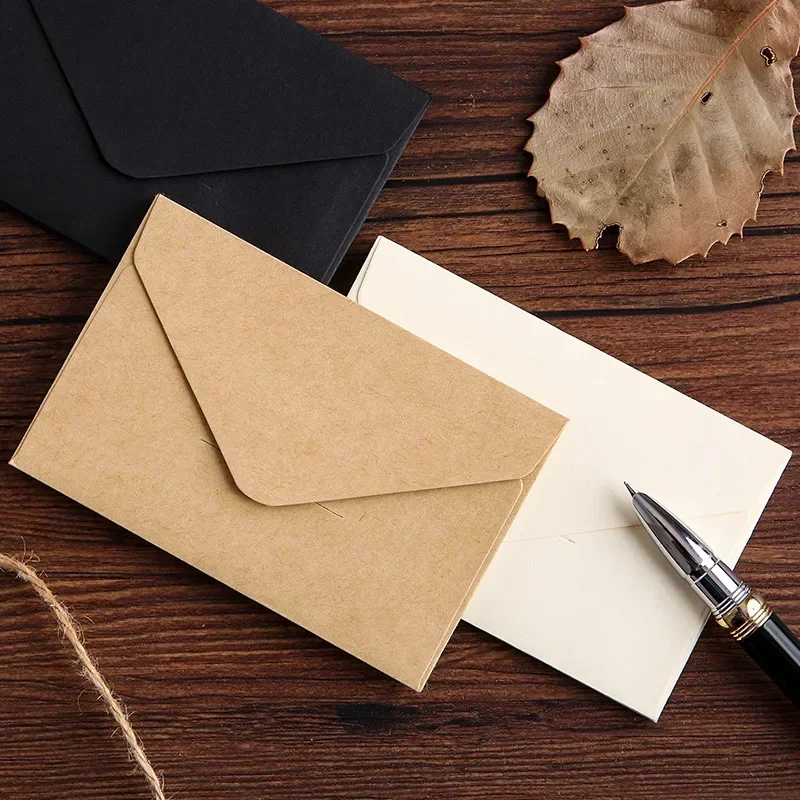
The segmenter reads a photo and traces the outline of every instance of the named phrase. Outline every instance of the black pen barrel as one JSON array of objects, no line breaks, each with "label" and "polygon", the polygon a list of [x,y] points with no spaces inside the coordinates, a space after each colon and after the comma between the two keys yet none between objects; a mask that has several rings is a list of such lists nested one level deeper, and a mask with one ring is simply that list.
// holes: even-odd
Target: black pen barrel
[{"label": "black pen barrel", "polygon": [[763,625],[740,641],[743,648],[794,704],[800,706],[800,641],[783,623],[777,615],[772,614]]}]

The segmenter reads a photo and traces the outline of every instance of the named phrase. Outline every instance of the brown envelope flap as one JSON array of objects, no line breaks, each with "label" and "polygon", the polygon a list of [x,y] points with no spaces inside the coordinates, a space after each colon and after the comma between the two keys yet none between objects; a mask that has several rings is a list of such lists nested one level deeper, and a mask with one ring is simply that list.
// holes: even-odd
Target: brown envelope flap
[{"label": "brown envelope flap", "polygon": [[367,310],[162,196],[155,201],[134,254],[134,262],[166,334],[238,488],[259,504],[290,505],[522,478],[532,471],[561,431],[562,417]]}]

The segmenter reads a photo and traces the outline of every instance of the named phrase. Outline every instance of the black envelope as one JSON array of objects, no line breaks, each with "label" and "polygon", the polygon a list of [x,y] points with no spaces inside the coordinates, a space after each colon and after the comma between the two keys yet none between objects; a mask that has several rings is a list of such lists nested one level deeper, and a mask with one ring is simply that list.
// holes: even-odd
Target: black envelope
[{"label": "black envelope", "polygon": [[157,193],[161,193],[322,281],[329,281],[427,107],[428,94],[252,0],[2,0],[0,11],[0,200],[116,263]]}]

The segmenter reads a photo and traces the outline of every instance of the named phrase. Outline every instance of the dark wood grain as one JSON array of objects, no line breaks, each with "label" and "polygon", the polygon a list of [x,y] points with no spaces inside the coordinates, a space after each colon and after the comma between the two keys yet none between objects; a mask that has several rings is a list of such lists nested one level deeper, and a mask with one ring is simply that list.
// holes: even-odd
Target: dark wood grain
[{"label": "dark wood grain", "polygon": [[[125,701],[172,798],[199,800],[322,798],[400,800],[703,798],[794,800],[800,796],[800,716],[716,628],[705,632],[657,726],[462,623],[423,694],[414,694],[312,636],[8,467],[0,469],[2,516],[0,547],[5,552],[35,551],[53,587],[76,613],[101,667]],[[426,88],[434,103],[347,259],[343,275],[352,274],[378,232],[388,236],[788,446],[800,447],[800,156],[789,156],[784,177],[769,176],[757,223],[748,226],[745,238],[676,267],[631,267],[607,239],[599,252],[584,253],[551,223],[526,174],[527,117],[545,98],[559,59],[577,48],[577,37],[621,17],[621,5],[606,1],[455,0],[279,0],[273,7]],[[0,784],[2,797],[36,800],[147,797],[101,707],[84,687],[38,600],[21,583],[0,578]],[[9,458],[110,275],[110,266],[7,210],[0,213],[0,456]],[[791,464],[741,561],[741,571],[753,584],[764,587],[787,623],[800,629],[800,465]]]}]

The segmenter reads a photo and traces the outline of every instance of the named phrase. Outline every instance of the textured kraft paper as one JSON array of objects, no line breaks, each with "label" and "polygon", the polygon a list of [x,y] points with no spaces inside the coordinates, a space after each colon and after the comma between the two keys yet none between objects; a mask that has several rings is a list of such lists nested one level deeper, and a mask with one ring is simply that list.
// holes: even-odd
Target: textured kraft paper
[{"label": "textured kraft paper", "polygon": [[566,422],[561,416],[363,308],[161,196],[154,203],[10,463],[16,467],[417,690],[421,690],[526,492]]}]

